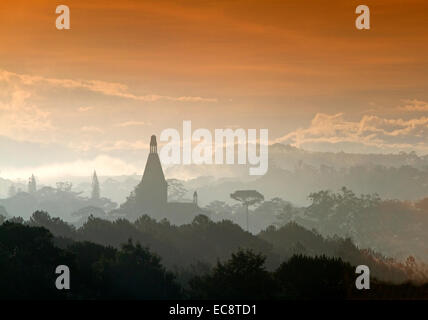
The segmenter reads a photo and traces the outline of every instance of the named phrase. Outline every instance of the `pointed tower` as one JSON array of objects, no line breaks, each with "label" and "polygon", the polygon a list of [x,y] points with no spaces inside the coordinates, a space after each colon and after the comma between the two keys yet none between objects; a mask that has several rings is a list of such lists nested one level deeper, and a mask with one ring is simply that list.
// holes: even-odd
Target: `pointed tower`
[{"label": "pointed tower", "polygon": [[193,195],[193,204],[196,206],[198,206],[198,195],[196,191],[195,191]]},{"label": "pointed tower", "polygon": [[37,190],[36,180],[34,174],[31,174],[33,175],[29,178],[28,187],[28,193],[35,193]]},{"label": "pointed tower", "polygon": [[142,212],[151,213],[160,213],[165,207],[167,203],[167,183],[165,179],[160,160],[157,151],[157,147],[156,136],[152,134],[150,142],[150,152],[146,164],[142,179],[135,191],[137,209]]},{"label": "pointed tower", "polygon": [[95,200],[99,200],[100,198],[100,187],[99,182],[96,171],[94,170],[93,176],[92,179],[92,184],[91,199]]}]

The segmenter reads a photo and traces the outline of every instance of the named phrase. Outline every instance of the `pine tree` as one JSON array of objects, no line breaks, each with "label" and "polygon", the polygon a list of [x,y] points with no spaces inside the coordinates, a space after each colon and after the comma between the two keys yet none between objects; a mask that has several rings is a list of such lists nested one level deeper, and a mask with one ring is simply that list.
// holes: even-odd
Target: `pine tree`
[{"label": "pine tree", "polygon": [[8,195],[10,198],[15,196],[17,193],[16,187],[13,185],[11,185],[8,190]]},{"label": "pine tree", "polygon": [[100,188],[98,178],[95,170],[93,175],[92,182],[92,191],[91,198],[95,200],[98,200],[100,197]]},{"label": "pine tree", "polygon": [[35,193],[37,190],[36,180],[34,175],[33,175],[29,178],[28,187],[28,193]]}]

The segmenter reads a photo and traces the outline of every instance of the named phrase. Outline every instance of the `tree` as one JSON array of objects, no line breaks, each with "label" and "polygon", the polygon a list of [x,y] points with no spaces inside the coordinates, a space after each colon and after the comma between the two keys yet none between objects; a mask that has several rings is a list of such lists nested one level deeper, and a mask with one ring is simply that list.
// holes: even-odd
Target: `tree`
[{"label": "tree", "polygon": [[100,218],[104,218],[107,216],[106,215],[105,211],[101,208],[93,206],[87,206],[76,211],[71,214],[73,216],[79,217],[81,221],[86,221],[91,215],[94,217]]},{"label": "tree", "polygon": [[30,193],[31,194],[36,192],[37,190],[36,180],[34,174],[29,178],[28,187],[28,193]]},{"label": "tree", "polygon": [[234,213],[236,213],[238,207],[239,208],[240,208],[239,204],[234,204],[236,205],[232,206],[223,201],[214,200],[206,206],[205,205],[204,210],[208,211],[210,214],[210,218],[214,221],[219,221],[227,219],[228,220],[232,220],[234,217]]},{"label": "tree", "polygon": [[248,215],[249,215],[248,211],[248,207],[251,206],[255,205],[263,201],[264,200],[264,196],[262,194],[255,190],[240,190],[236,191],[230,195],[232,199],[236,200],[242,203],[246,210],[246,219],[247,231],[249,231],[249,226]]},{"label": "tree", "polygon": [[180,298],[181,290],[180,286],[176,282],[174,274],[166,270],[161,263],[161,258],[139,244],[134,244],[130,238],[127,243],[122,245],[121,248],[112,259],[102,259],[97,265],[102,283],[111,288],[103,292],[106,298],[135,299],[159,299],[176,299]]},{"label": "tree", "polygon": [[60,236],[68,238],[73,238],[75,230],[74,226],[67,223],[57,217],[51,217],[47,212],[38,210],[32,214],[28,223],[29,226],[43,227],[49,230],[52,234],[56,236]]},{"label": "tree", "polygon": [[91,197],[93,200],[97,200],[100,199],[100,187],[98,179],[96,172],[95,170],[93,175],[92,182],[92,190]]},{"label": "tree", "polygon": [[13,300],[22,299],[26,300],[33,299],[42,299],[49,300],[66,297],[67,293],[56,289],[54,285],[57,276],[54,271],[59,261],[74,270],[73,257],[70,253],[64,251],[54,245],[52,235],[47,229],[39,227],[31,227],[20,224],[11,223],[8,221],[0,226],[0,275],[0,300],[8,299]]},{"label": "tree", "polygon": [[267,271],[265,267],[265,257],[250,250],[241,250],[232,254],[231,258],[227,261],[223,263],[219,261],[210,273],[200,276],[196,276],[190,280],[190,294],[192,299],[224,299],[228,300],[233,299],[269,299],[273,298],[276,292],[272,274]]},{"label": "tree", "polygon": [[[4,206],[1,206],[0,204],[0,222],[1,220],[2,215],[5,219],[9,216],[9,215],[7,211]],[[2,223],[1,221],[0,223]]]},{"label": "tree", "polygon": [[300,213],[304,212],[304,209],[299,208],[295,207],[290,203],[285,203],[279,210],[274,213],[276,213],[276,217],[278,221],[275,224],[279,226],[283,226],[296,219]]},{"label": "tree", "polygon": [[71,192],[72,187],[72,183],[70,182],[58,182],[56,183],[57,189],[57,191],[64,192]]},{"label": "tree", "polygon": [[167,180],[168,188],[168,199],[171,200],[175,201],[179,201],[183,200],[184,197],[188,191],[184,186],[183,183],[176,179],[169,179]]},{"label": "tree", "polygon": [[7,218],[7,222],[17,224],[24,224],[24,222],[25,222],[23,218],[19,216],[17,217],[13,216],[15,217],[12,217],[8,219]]},{"label": "tree", "polygon": [[[345,187],[342,187],[338,193],[323,190],[309,195],[309,199],[312,203],[305,211],[305,215],[311,220],[316,222],[316,229],[322,233],[331,234],[336,234],[342,236],[351,236],[355,239],[361,238],[361,235],[367,233],[367,221],[372,221],[371,226],[376,225],[373,220],[376,216],[369,213],[374,210],[378,211],[381,201],[377,194],[371,194],[358,196],[353,192]],[[364,222],[364,225],[360,225],[360,222]]]},{"label": "tree", "polygon": [[14,197],[17,193],[16,187],[12,184],[12,186],[11,184],[8,190],[8,197],[10,198]]},{"label": "tree", "polygon": [[276,283],[280,286],[279,299],[343,299],[347,298],[354,288],[355,269],[348,263],[343,261],[339,258],[333,258],[324,256],[310,257],[299,255],[295,255],[287,261],[282,263],[276,271],[274,275]]}]

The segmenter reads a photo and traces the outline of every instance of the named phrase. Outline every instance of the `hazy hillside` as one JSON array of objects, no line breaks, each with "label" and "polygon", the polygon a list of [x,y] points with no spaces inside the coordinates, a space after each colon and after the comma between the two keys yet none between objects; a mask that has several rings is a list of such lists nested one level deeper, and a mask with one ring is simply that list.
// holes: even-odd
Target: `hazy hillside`
[{"label": "hazy hillside", "polygon": [[[420,199],[428,195],[428,156],[419,156],[414,153],[382,154],[358,154],[308,151],[283,144],[273,144],[269,150],[269,170],[265,176],[248,176],[248,166],[238,165],[204,165],[172,166],[164,168],[166,178],[180,179],[188,192],[185,197],[190,198],[194,190],[198,191],[200,204],[206,205],[213,201],[218,200],[232,202],[229,196],[234,190],[250,188],[258,190],[264,194],[267,199],[278,196],[299,205],[307,204],[307,195],[312,192],[325,189],[336,190],[345,186],[357,193],[377,193],[383,198],[391,198],[403,200],[415,200]],[[102,196],[108,198],[117,203],[122,203],[141,179],[140,175],[108,177],[99,172]],[[69,181],[73,183],[73,190],[87,196],[91,189],[91,182],[90,177],[58,177],[58,181]],[[18,182],[0,178],[0,197],[7,197],[9,187],[13,184],[19,189],[26,190],[26,176]],[[40,177],[42,184],[55,186],[53,181],[45,181]],[[145,163],[141,163],[141,175]]]},{"label": "hazy hillside", "polygon": [[[428,195],[428,156],[419,156],[414,153],[386,154],[358,154],[305,151],[288,145],[276,144],[270,147],[269,162],[269,170],[266,175],[259,177],[248,177],[246,167],[229,166],[227,177],[214,179],[208,176],[188,180],[183,183],[190,190],[198,190],[200,201],[207,203],[219,199],[230,202],[229,194],[238,189],[256,189],[263,193],[267,198],[280,197],[300,205],[308,204],[307,197],[309,193],[327,189],[336,190],[345,186],[357,193],[377,193],[383,198],[388,198],[404,200],[418,200]],[[173,178],[175,172],[173,167],[166,172]],[[182,175],[184,168],[177,168],[178,176]],[[232,168],[236,169],[233,176],[231,172]],[[219,167],[220,172],[224,169]]]}]

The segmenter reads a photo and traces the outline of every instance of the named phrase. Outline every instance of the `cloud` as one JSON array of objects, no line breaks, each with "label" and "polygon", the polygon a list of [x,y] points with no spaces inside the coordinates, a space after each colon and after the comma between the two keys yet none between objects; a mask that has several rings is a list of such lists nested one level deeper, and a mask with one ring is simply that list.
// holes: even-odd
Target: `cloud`
[{"label": "cloud", "polygon": [[49,179],[53,178],[70,176],[77,177],[90,176],[92,171],[95,169],[107,176],[124,175],[128,174],[130,175],[140,171],[142,169],[120,159],[106,155],[100,155],[92,159],[86,160],[77,160],[69,162],[64,162],[52,163],[45,165],[34,167],[7,167],[2,169],[2,177],[10,179],[19,179],[23,177],[27,177],[33,174],[44,179]]},{"label": "cloud", "polygon": [[134,150],[132,151],[141,150],[148,150],[150,147],[149,142],[140,140],[132,141],[119,140],[117,141],[110,141],[101,143],[94,146],[95,149],[100,150],[104,152],[122,150]]},{"label": "cloud", "polygon": [[143,95],[138,95],[131,93],[126,85],[120,83],[95,80],[80,80],[66,79],[50,78],[39,76],[15,73],[0,69],[0,81],[10,82],[16,80],[25,85],[46,84],[52,86],[66,88],[78,88],[87,90],[109,96],[113,96],[128,99],[149,102],[153,102],[161,100],[184,102],[217,102],[217,99],[213,98],[207,98],[195,96],[185,96],[177,97],[153,94]]},{"label": "cloud", "polygon": [[142,121],[125,121],[127,122],[122,122],[115,125],[118,127],[127,127],[142,126],[146,125],[146,122]]},{"label": "cloud", "polygon": [[104,141],[97,143],[85,141],[71,142],[66,146],[72,150],[80,152],[85,152],[92,151],[100,153],[106,153],[118,151],[146,151],[150,149],[149,141],[137,140],[130,141],[124,140],[116,140],[112,141]]},{"label": "cloud", "polygon": [[300,128],[276,140],[276,142],[288,143],[300,147],[315,148],[329,144],[341,145],[342,147],[348,145],[355,149],[356,145],[362,148],[384,152],[412,151],[413,150],[423,154],[428,153],[428,117],[413,118],[408,120],[398,119],[388,119],[372,115],[365,115],[358,121],[346,121],[343,113],[338,113],[333,115],[318,113],[312,120],[310,125],[306,128]]},{"label": "cloud", "polygon": [[[78,108],[71,104],[79,95],[71,95],[70,101],[64,101],[63,97],[57,95],[55,89],[80,89],[101,94],[102,98],[117,97],[139,101],[152,102],[162,100],[182,102],[215,102],[215,99],[192,96],[173,97],[152,94],[146,95],[138,95],[131,92],[125,84],[95,80],[82,80],[51,78],[36,75],[22,74],[8,71],[0,68],[0,134],[11,138],[36,142],[44,142],[63,141],[82,140],[82,133],[105,133],[104,125],[115,125],[110,108],[106,112],[106,117],[100,118],[91,113],[92,118],[88,118],[85,113],[96,108],[92,105],[82,105]],[[150,123],[131,120],[120,123],[116,127],[133,127],[145,125]],[[85,127],[73,128],[79,118],[85,117]],[[68,122],[64,117],[70,117]]]},{"label": "cloud", "polygon": [[90,106],[85,106],[87,107],[80,107],[76,110],[79,112],[86,112],[94,109],[94,108]]},{"label": "cloud", "polygon": [[100,134],[104,132],[104,130],[100,128],[93,126],[85,126],[81,128],[81,131],[87,133],[96,133]]},{"label": "cloud", "polygon": [[17,87],[13,87],[4,95],[5,97],[4,101],[0,101],[0,135],[11,136],[17,139],[28,139],[34,142],[35,133],[48,132],[56,129],[55,128],[50,121],[50,112],[43,110],[36,105],[29,102],[29,100],[32,94],[30,92]]},{"label": "cloud", "polygon": [[428,102],[415,99],[411,99],[413,100],[404,100],[402,101],[406,104],[403,106],[398,107],[399,110],[407,112],[428,112]]}]

